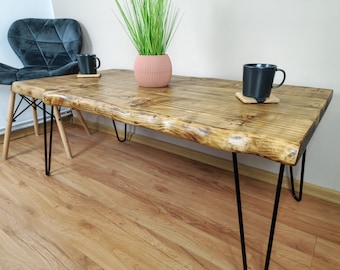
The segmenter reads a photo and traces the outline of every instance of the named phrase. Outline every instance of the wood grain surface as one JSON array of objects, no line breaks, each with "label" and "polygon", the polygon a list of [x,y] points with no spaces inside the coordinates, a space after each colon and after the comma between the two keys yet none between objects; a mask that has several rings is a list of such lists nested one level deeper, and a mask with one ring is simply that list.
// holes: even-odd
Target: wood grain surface
[{"label": "wood grain surface", "polygon": [[284,85],[272,92],[281,100],[279,104],[244,104],[235,97],[235,93],[242,91],[242,82],[208,78],[202,78],[179,76],[174,75],[168,88],[147,88],[139,87],[135,81],[132,71],[122,70],[101,71],[101,78],[78,78],[74,75],[19,82],[14,83],[12,88],[13,92],[29,95],[41,96],[46,104],[70,107],[120,121],[131,125],[144,127],[189,140],[214,148],[230,152],[254,154],[289,165],[295,165],[304,151],[327,107],[332,97],[332,90]]}]

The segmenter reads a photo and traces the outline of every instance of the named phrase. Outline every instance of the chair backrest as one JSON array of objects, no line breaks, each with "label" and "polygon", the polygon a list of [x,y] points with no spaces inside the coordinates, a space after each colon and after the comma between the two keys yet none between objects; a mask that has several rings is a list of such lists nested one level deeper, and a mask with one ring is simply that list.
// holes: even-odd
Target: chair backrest
[{"label": "chair backrest", "polygon": [[15,21],[10,27],[8,33],[8,39],[9,43],[22,62],[25,67],[30,66],[36,66],[50,68],[61,67],[73,61],[76,61],[76,54],[80,53],[82,42],[82,37],[80,25],[76,20],[70,19],[44,19],[28,18]]}]

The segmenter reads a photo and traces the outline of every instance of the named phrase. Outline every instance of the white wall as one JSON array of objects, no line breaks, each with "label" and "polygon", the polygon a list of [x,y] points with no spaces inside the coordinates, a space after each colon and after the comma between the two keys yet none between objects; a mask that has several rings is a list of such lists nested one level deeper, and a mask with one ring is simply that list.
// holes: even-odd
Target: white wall
[{"label": "white wall", "polygon": [[[340,70],[339,62],[340,58],[340,0],[288,0],[284,1],[272,0],[194,0],[190,1],[175,0],[176,4],[180,7],[184,14],[181,24],[168,51],[173,63],[173,74],[192,75],[242,80],[242,64],[249,62],[264,62],[273,63],[286,70],[287,76],[286,84],[301,85],[334,89],[334,98],[327,112],[309,146],[306,169],[306,181],[318,185],[340,191],[340,154],[340,145],[339,141],[340,135],[340,82],[339,78]],[[116,8],[113,0],[99,0],[95,2],[90,0],[52,0],[56,17],[72,17],[80,21],[86,36],[85,52],[95,53],[102,59],[102,68],[132,68],[136,52],[123,31],[114,14]],[[278,171],[278,164],[253,156],[241,156],[240,161],[248,165],[272,171]],[[228,158],[229,154],[198,146],[186,141],[171,139],[180,144]],[[145,130],[138,131],[159,139],[170,139],[169,137]]]},{"label": "white wall", "polygon": [[[39,0],[7,0],[9,1],[1,0],[0,32],[0,62],[17,68],[22,67],[21,62],[11,48],[7,40],[7,32],[12,22],[20,18],[33,17],[41,18],[54,17],[51,0]],[[10,86],[6,85],[0,85],[0,134],[3,134],[5,129],[8,98],[10,90]],[[13,125],[13,129],[16,129],[32,125],[32,113],[30,109],[18,119]]]}]

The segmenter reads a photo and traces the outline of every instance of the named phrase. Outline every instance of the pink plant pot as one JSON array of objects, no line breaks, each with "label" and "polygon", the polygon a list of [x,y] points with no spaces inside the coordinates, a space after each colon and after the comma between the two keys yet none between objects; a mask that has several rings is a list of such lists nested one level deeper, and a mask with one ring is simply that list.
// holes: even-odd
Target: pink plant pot
[{"label": "pink plant pot", "polygon": [[165,55],[138,55],[135,60],[134,67],[134,72],[135,78],[137,82],[140,86],[157,88],[158,87],[164,87],[168,85],[171,79],[172,73],[172,65],[169,57],[166,53]]}]

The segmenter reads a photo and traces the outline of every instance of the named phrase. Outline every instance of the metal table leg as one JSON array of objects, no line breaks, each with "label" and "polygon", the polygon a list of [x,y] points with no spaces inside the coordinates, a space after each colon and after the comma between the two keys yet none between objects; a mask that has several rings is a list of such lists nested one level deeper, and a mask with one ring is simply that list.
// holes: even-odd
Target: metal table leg
[{"label": "metal table leg", "polygon": [[246,249],[244,233],[243,220],[242,209],[241,200],[240,187],[239,183],[238,164],[237,157],[236,153],[232,153],[233,161],[234,176],[236,193],[237,203],[238,212],[239,226],[240,237],[242,253],[243,267],[244,270],[247,270],[247,266]]},{"label": "metal table leg", "polygon": [[302,200],[303,189],[304,177],[304,173],[306,154],[306,150],[305,150],[302,157],[302,161],[300,179],[300,185],[299,195],[296,194],[294,185],[293,168],[294,167],[290,166],[290,175],[291,191],[293,198],[298,202]]},{"label": "metal table leg", "polygon": [[124,123],[124,136],[123,138],[119,138],[121,137],[119,136],[115,121],[115,120],[112,119],[112,121],[116,135],[118,141],[121,142],[125,142],[127,138],[127,125],[128,124]]},{"label": "metal table leg", "polygon": [[[246,248],[245,241],[243,221],[240,189],[238,168],[237,154],[232,152],[235,186],[238,212],[239,226],[241,247],[242,251],[243,269],[246,270],[247,268]],[[272,247],[278,210],[282,185],[285,165],[281,163],[279,172],[275,198],[272,217],[271,225],[268,243],[267,250],[266,259],[264,269],[268,270],[269,266]],[[301,178],[300,191],[299,198],[296,198],[295,193],[293,188],[292,192],[293,196],[297,201],[301,200],[302,193],[303,177],[304,173],[305,159],[306,152],[304,152],[302,160]],[[290,171],[291,175],[291,179],[293,179],[292,168]]]},{"label": "metal table leg", "polygon": [[275,201],[274,206],[272,218],[271,226],[268,244],[266,258],[265,266],[264,269],[267,270],[269,267],[271,253],[273,240],[274,236],[276,221],[279,203],[281,191],[283,176],[285,165],[281,163],[280,168],[278,180],[276,191]]},{"label": "metal table leg", "polygon": [[50,128],[50,136],[49,141],[48,143],[47,136],[47,124],[46,115],[48,112],[46,110],[46,106],[43,102],[43,110],[44,130],[44,142],[45,166],[45,173],[48,177],[50,175],[51,163],[52,144],[53,126],[53,106],[51,106],[51,113],[49,113],[51,115]]}]

